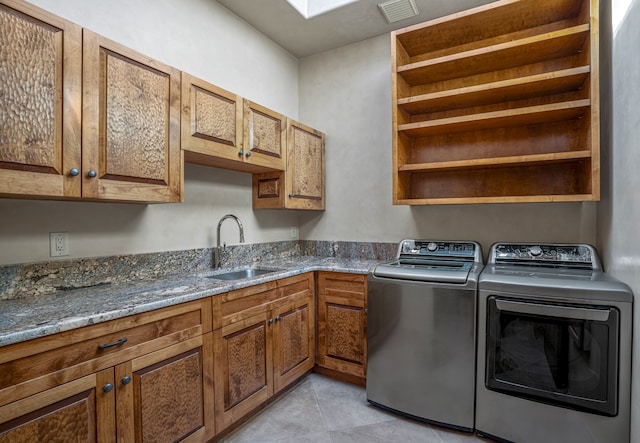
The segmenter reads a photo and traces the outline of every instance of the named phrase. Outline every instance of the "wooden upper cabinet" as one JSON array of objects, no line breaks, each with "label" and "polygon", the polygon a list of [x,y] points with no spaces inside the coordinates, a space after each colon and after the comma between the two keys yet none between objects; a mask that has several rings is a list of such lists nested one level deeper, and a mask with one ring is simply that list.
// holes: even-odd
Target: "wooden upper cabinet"
[{"label": "wooden upper cabinet", "polygon": [[182,77],[182,101],[181,140],[186,162],[229,169],[242,170],[249,166],[244,160],[242,153],[243,119],[243,101],[241,97],[191,75],[183,72]]},{"label": "wooden upper cabinet", "polygon": [[[255,167],[262,167],[262,171],[273,170],[286,170],[286,117],[263,106],[245,99],[244,103],[243,140],[243,150],[244,160]],[[258,172],[254,167],[254,171]]]},{"label": "wooden upper cabinet", "polygon": [[180,71],[161,63],[85,29],[83,43],[83,196],[88,198],[148,202],[176,202],[182,200],[182,159],[180,147]]},{"label": "wooden upper cabinet", "polygon": [[13,196],[44,198],[81,197],[81,177],[69,175],[72,168],[80,169],[81,143],[81,100],[82,67],[81,63],[82,29],[74,24],[26,3],[12,0],[0,0],[0,113],[0,196],[8,197]]},{"label": "wooden upper cabinet", "polygon": [[257,209],[273,209],[278,208],[320,210],[324,210],[326,205],[325,194],[325,135],[321,132],[301,123],[291,119],[287,119],[287,162],[286,171],[253,175],[253,207]]},{"label": "wooden upper cabinet", "polygon": [[0,196],[28,198],[82,199],[142,202],[174,202],[182,199],[182,162],[179,137],[180,75],[178,71],[97,35],[61,18],[21,1],[13,0],[0,0],[0,97],[0,114],[2,125],[0,136]]},{"label": "wooden upper cabinet", "polygon": [[393,204],[428,204],[571,201],[600,200],[599,28],[599,0],[501,0],[472,9],[395,31],[392,36],[393,168]]}]

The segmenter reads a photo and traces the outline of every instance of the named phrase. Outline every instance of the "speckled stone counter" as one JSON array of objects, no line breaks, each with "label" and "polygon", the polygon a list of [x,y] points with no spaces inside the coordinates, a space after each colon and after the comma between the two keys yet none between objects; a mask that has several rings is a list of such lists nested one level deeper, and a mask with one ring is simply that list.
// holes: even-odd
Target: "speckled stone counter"
[{"label": "speckled stone counter", "polygon": [[[307,272],[320,270],[364,274],[375,263],[393,257],[395,245],[382,246],[374,255],[369,247],[349,245],[350,254],[337,253],[341,246],[320,244],[320,248],[295,242],[294,250],[281,244],[277,247],[289,251],[274,258],[272,253],[250,255],[236,261],[228,260],[222,270],[214,271],[209,266],[180,268],[172,273],[152,271],[155,277],[146,276],[140,279],[129,278],[125,281],[113,280],[98,284],[69,286],[53,291],[36,293],[29,296],[0,299],[0,347],[52,334],[206,297]],[[249,267],[256,267],[275,271],[270,273],[247,279],[227,281],[210,278],[217,273]],[[308,252],[333,251],[332,256],[300,255],[301,249]],[[353,253],[363,249],[365,254]],[[350,257],[341,257],[335,255],[350,255]],[[237,255],[246,254],[236,250]],[[361,257],[370,254],[375,256]],[[0,278],[5,278],[0,272]],[[61,285],[66,285],[62,279]]]}]

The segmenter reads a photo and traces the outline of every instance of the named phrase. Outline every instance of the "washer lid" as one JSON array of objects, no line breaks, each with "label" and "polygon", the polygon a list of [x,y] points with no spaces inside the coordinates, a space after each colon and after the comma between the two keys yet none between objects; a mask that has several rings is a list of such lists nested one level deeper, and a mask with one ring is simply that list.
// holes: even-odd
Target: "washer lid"
[{"label": "washer lid", "polygon": [[374,276],[395,279],[420,281],[429,282],[454,283],[462,284],[466,283],[469,273],[475,263],[469,262],[449,260],[435,260],[408,258],[400,258],[388,263],[375,266],[373,273]]}]

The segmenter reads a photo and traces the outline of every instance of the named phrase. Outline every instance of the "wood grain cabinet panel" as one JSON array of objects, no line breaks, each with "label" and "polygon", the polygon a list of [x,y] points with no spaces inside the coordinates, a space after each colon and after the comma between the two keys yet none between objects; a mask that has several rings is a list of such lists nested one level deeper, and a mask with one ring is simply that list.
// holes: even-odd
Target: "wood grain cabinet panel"
[{"label": "wood grain cabinet panel", "polygon": [[260,406],[273,395],[302,376],[313,368],[315,349],[315,316],[313,286],[313,274],[309,273],[239,290],[213,297],[214,323],[216,327],[214,334],[215,410],[217,432],[224,430]]},{"label": "wood grain cabinet panel", "polygon": [[180,146],[180,72],[172,68],[24,2],[16,0],[0,0],[0,30],[3,43],[0,54],[0,115],[3,125],[0,134],[0,197],[108,200],[134,202],[176,202],[182,199],[182,157]]},{"label": "wood grain cabinet panel", "polygon": [[318,272],[318,325],[317,330],[318,366],[362,378],[366,377],[366,300],[367,296],[366,281],[366,276],[357,274]]},{"label": "wood grain cabinet panel", "polygon": [[287,119],[287,162],[286,171],[274,172],[262,174],[253,174],[253,208],[258,209],[297,209],[324,210],[326,206],[325,191],[325,134],[301,123],[291,119]]},{"label": "wood grain cabinet panel", "polygon": [[84,197],[117,200],[152,202],[176,202],[182,199],[182,156],[180,148],[180,72],[176,69],[152,59],[85,29],[83,35],[83,191]]},{"label": "wood grain cabinet panel", "polygon": [[1,0],[0,6],[0,75],[0,196],[10,197],[15,196],[39,198],[72,198],[81,196],[81,178],[68,174],[72,168],[80,169],[81,147],[82,28],[25,2],[10,0]]},{"label": "wood grain cabinet panel", "polygon": [[182,130],[181,142],[185,158],[185,162],[236,170],[249,170],[253,167],[244,160],[242,140],[243,140],[243,116],[244,110],[243,99],[239,96],[189,74],[182,72]]},{"label": "wood grain cabinet panel", "polygon": [[114,392],[104,392],[104,385],[113,384],[113,370],[108,370],[98,374],[92,374],[30,397],[0,407],[0,443],[59,441],[64,442],[70,441],[97,442],[115,441],[114,400]]},{"label": "wood grain cabinet panel", "polygon": [[245,161],[255,166],[266,168],[270,170],[285,170],[287,161],[286,152],[286,117],[283,115],[244,98],[243,143],[243,153]]},{"label": "wood grain cabinet panel", "polygon": [[437,204],[572,201],[593,201],[600,197],[599,0],[502,0],[392,32],[393,174],[393,203],[412,205]]},{"label": "wood grain cabinet panel", "polygon": [[213,413],[213,342],[211,330],[211,305],[209,300],[192,302],[65,332],[5,347],[0,355],[0,441],[49,441],[52,436],[74,435],[73,439],[60,437],[60,441],[94,441],[101,442],[124,441],[203,442],[213,437],[215,429]]}]

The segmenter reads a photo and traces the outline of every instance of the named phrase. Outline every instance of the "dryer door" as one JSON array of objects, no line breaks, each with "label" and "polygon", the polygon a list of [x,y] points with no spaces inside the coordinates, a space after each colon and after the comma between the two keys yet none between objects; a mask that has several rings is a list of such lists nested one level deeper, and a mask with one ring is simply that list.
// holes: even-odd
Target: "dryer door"
[{"label": "dryer door", "polygon": [[512,395],[579,410],[583,410],[609,416],[617,416],[619,311],[614,307],[581,306],[568,304],[554,304],[532,300],[518,300],[495,296],[488,298],[485,386],[489,389]]}]

